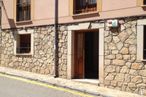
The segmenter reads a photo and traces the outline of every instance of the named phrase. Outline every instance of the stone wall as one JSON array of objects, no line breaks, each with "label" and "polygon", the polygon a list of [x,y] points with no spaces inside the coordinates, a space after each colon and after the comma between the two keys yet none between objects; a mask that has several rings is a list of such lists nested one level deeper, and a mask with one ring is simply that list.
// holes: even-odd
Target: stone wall
[{"label": "stone wall", "polygon": [[[49,75],[53,75],[54,73],[54,30],[53,32],[54,27],[52,26],[43,26],[43,27],[25,28],[33,30],[34,45],[34,49],[33,51],[34,53],[35,54],[26,56],[27,55],[14,55],[14,33],[17,31],[13,30],[4,30],[2,33],[2,46],[1,63],[0,65],[3,66],[21,70],[43,74]],[[59,76],[64,78],[68,75],[66,75],[67,55],[67,32],[64,30],[62,28],[60,32],[59,30],[59,64],[60,62],[59,69]],[[16,30],[20,30],[21,32],[21,28]]]},{"label": "stone wall", "polygon": [[[130,19],[122,19],[120,20],[120,24],[121,24],[119,28],[113,28],[109,29],[105,27],[104,28],[104,23],[93,22],[70,24],[72,25],[60,25],[59,30],[58,52],[59,60],[58,59],[59,65],[58,67],[59,77],[66,78],[67,78],[67,46],[68,32],[74,30],[96,29],[100,29],[101,28],[105,30],[104,33],[104,64],[100,64],[105,66],[104,67],[104,86],[110,88],[141,94],[142,94],[146,95],[146,62],[138,61],[137,58],[137,18],[132,18]],[[18,56],[14,55],[14,30],[4,30],[2,33],[2,43],[1,66],[9,67],[11,68],[23,70],[42,74],[53,75],[54,73],[54,30],[53,32],[54,27],[52,26],[42,26],[44,27],[40,27],[26,28],[28,29],[32,29],[34,32],[34,51],[33,49],[34,53],[32,56]]]},{"label": "stone wall", "polygon": [[104,37],[105,37],[105,60],[105,69],[104,67],[105,75],[105,80],[104,82],[105,86],[111,88],[126,91],[135,93],[142,94],[146,95],[146,65],[144,62],[138,61],[137,60],[137,19],[134,19],[130,18],[132,19],[121,20],[120,22],[122,23],[119,29],[106,29]]},{"label": "stone wall", "polygon": [[67,26],[63,26],[63,25],[58,28],[60,28],[59,35],[59,45],[58,43],[59,48],[58,51],[59,51],[58,55],[59,59],[59,63],[58,61],[59,65],[59,69],[58,67],[59,72],[59,76],[65,78],[67,78],[67,41],[68,33]]}]

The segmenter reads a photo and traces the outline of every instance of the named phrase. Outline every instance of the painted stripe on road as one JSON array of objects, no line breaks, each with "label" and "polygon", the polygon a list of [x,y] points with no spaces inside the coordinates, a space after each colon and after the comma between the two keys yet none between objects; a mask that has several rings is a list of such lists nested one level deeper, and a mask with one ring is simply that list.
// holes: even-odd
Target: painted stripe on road
[{"label": "painted stripe on road", "polygon": [[51,85],[41,82],[31,80],[19,77],[8,75],[0,73],[0,76],[3,77],[7,77],[8,78],[17,80],[28,83],[41,86],[49,88],[54,89],[61,91],[62,91],[74,94],[74,95],[78,95],[84,97],[96,97],[89,94],[87,94],[77,91],[64,88]]}]

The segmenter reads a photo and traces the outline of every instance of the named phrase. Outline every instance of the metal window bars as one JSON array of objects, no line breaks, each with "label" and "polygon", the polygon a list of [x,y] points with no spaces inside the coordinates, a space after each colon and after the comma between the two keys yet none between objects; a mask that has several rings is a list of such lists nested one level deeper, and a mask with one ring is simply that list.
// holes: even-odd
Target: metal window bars
[{"label": "metal window bars", "polygon": [[20,21],[30,20],[31,14],[30,16],[31,10],[31,5],[30,0],[17,0],[17,19],[15,20]]},{"label": "metal window bars", "polygon": [[98,10],[97,9],[96,6],[97,8],[97,4],[96,0],[75,0],[75,14],[85,13],[90,12]]}]

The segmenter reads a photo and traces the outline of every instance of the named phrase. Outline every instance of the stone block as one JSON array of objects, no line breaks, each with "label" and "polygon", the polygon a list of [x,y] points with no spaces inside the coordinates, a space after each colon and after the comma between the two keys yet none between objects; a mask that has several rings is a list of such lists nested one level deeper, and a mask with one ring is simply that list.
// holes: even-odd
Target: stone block
[{"label": "stone block", "polygon": [[146,77],[141,78],[143,79],[143,83],[145,83],[146,85]]},{"label": "stone block", "polygon": [[111,81],[112,79],[113,81],[115,76],[114,75],[110,73],[110,74],[107,75],[105,79],[106,80]]},{"label": "stone block", "polygon": [[107,37],[106,37],[104,41],[108,43],[110,43],[112,40],[112,36],[110,35]]},{"label": "stone block", "polygon": [[142,81],[142,77],[140,76],[134,76],[131,80],[132,83],[141,83]]},{"label": "stone block", "polygon": [[119,39],[123,42],[129,37],[128,33],[124,32],[121,32],[118,37],[119,37]]},{"label": "stone block", "polygon": [[115,68],[117,67],[113,66],[108,66],[105,68],[105,72],[112,72],[110,73],[115,72]]},{"label": "stone block", "polygon": [[124,74],[117,74],[115,78],[116,81],[123,82],[124,80]]},{"label": "stone block", "polygon": [[136,46],[135,45],[131,45],[130,47],[129,45],[129,53],[132,54],[136,54],[137,50],[136,52]]},{"label": "stone block", "polygon": [[129,49],[125,47],[121,49],[120,52],[121,54],[125,55],[129,54]]},{"label": "stone block", "polygon": [[112,64],[116,65],[121,66],[125,65],[125,61],[123,60],[113,60]]},{"label": "stone block", "polygon": [[111,81],[111,85],[113,86],[117,86],[117,81]]},{"label": "stone block", "polygon": [[128,71],[130,70],[126,67],[128,66],[124,66],[124,68],[123,66],[120,72],[125,74],[126,73],[130,72]]},{"label": "stone block", "polygon": [[115,59],[116,58],[115,55],[107,55],[106,54],[105,59]]},{"label": "stone block", "polygon": [[125,74],[125,82],[129,83],[131,80],[131,76],[129,74]]},{"label": "stone block", "polygon": [[112,54],[118,54],[119,51],[117,50],[112,50]]},{"label": "stone block", "polygon": [[113,39],[114,43],[118,43],[120,40],[117,36],[113,36]]},{"label": "stone block", "polygon": [[111,64],[111,60],[105,60],[105,65],[110,65]]},{"label": "stone block", "polygon": [[116,66],[116,73],[120,73],[121,67],[120,66]]},{"label": "stone block", "polygon": [[136,87],[135,83],[130,83],[129,82],[128,87],[132,88],[136,88]]},{"label": "stone block", "polygon": [[146,70],[140,70],[139,74],[144,77],[146,77]]},{"label": "stone block", "polygon": [[133,63],[131,67],[133,69],[137,70],[142,69],[143,65],[140,63]]},{"label": "stone block", "polygon": [[123,58],[122,54],[116,54],[116,59],[120,59],[119,60],[123,59]]},{"label": "stone block", "polygon": [[115,43],[109,43],[108,46],[109,49],[112,50],[118,49],[117,48]]},{"label": "stone block", "polygon": [[132,76],[137,76],[138,75],[138,71],[136,70],[130,69],[129,74],[134,75]]},{"label": "stone block", "polygon": [[140,84],[138,84],[137,87],[140,88],[145,89],[146,88],[146,84],[142,83]]},{"label": "stone block", "polygon": [[105,80],[104,83],[107,87],[108,86],[110,85],[110,81],[109,80]]},{"label": "stone block", "polygon": [[123,55],[123,59],[128,61],[129,60],[131,59],[131,56],[129,55]]}]

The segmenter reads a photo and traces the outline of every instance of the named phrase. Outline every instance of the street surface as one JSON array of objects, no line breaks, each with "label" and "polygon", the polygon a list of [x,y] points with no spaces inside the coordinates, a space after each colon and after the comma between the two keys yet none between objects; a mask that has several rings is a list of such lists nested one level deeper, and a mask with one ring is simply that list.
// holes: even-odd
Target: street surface
[{"label": "street surface", "polygon": [[91,96],[83,96],[75,94],[70,93],[66,91],[63,91],[51,88],[41,86],[27,82],[24,82],[20,80],[10,78],[2,76],[0,76],[0,97],[93,97]]}]

